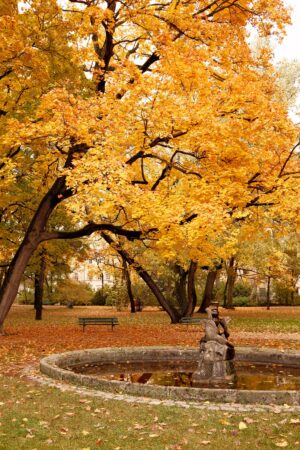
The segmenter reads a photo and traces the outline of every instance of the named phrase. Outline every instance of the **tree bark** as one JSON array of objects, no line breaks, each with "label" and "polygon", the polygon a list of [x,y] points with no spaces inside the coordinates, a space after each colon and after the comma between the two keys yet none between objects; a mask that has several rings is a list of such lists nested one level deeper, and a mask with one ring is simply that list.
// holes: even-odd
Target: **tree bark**
[{"label": "tree bark", "polygon": [[223,297],[223,307],[226,308],[227,308],[227,297],[228,281],[228,277],[226,277],[225,288],[224,286]]},{"label": "tree bark", "polygon": [[132,287],[129,270],[128,267],[127,263],[124,257],[122,257],[123,272],[126,284],[127,291],[130,303],[131,314],[136,312],[135,306],[134,295],[133,297]]},{"label": "tree bark", "polygon": [[187,307],[184,313],[184,316],[192,316],[194,312],[197,302],[197,297],[195,285],[195,276],[197,269],[197,262],[191,261],[190,266],[188,272],[187,294]]},{"label": "tree bark", "polygon": [[231,257],[229,261],[229,266],[227,272],[227,295],[226,308],[229,309],[234,309],[233,302],[233,290],[236,278],[236,269],[234,265],[235,263],[235,258]]},{"label": "tree bark", "polygon": [[205,313],[206,308],[208,307],[213,299],[213,291],[214,285],[217,275],[217,270],[210,270],[207,275],[207,277],[204,291],[201,305],[198,311],[199,312],[201,313]]},{"label": "tree bark", "polygon": [[5,277],[5,276],[7,269],[6,267],[1,267],[0,272],[0,286],[1,286]]},{"label": "tree bark", "polygon": [[186,285],[187,281],[188,271],[184,270],[180,265],[176,264],[175,269],[177,276],[175,283],[175,293],[179,307],[182,313],[184,314],[184,312],[187,308],[187,292]]},{"label": "tree bark", "polygon": [[45,274],[46,268],[46,262],[44,253],[42,251],[40,259],[40,265],[39,269],[35,274],[35,285],[34,300],[35,316],[35,320],[42,320],[43,297],[44,289]]},{"label": "tree bark", "polygon": [[295,295],[294,289],[293,287],[293,290],[291,292],[291,305],[294,306],[295,306],[295,300],[294,293]]},{"label": "tree bark", "polygon": [[144,281],[153,293],[158,301],[158,302],[167,313],[171,319],[171,323],[178,323],[181,317],[180,313],[171,305],[170,305],[157,285],[147,271],[139,264],[119,245],[107,234],[102,232],[101,235],[106,242],[113,248],[114,248],[121,257],[124,258],[128,265],[131,266]]}]

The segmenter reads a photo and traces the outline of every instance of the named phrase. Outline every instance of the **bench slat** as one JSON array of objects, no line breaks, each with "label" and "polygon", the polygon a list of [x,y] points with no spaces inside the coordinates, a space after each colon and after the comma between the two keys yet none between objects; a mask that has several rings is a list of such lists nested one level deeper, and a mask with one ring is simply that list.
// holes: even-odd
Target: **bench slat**
[{"label": "bench slat", "polygon": [[201,318],[185,317],[182,317],[179,322],[183,324],[200,324],[202,323],[207,319]]},{"label": "bench slat", "polygon": [[116,322],[119,320],[115,318],[79,318],[79,321],[84,322],[93,322],[91,321],[100,322]]}]

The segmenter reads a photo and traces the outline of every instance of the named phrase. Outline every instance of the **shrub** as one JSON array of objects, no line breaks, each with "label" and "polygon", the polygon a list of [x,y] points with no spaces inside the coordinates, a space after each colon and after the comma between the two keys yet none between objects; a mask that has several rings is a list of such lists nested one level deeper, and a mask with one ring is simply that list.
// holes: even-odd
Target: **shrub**
[{"label": "shrub", "polygon": [[92,300],[93,305],[103,305],[116,307],[119,311],[120,310],[128,306],[129,302],[128,294],[125,285],[121,284],[116,284],[111,286],[107,285],[102,289],[98,290],[95,294]]},{"label": "shrub", "polygon": [[107,287],[104,287],[102,290],[102,288],[96,291],[96,292],[92,299],[92,304],[101,306],[106,305],[106,303],[108,296]]},{"label": "shrub", "polygon": [[245,296],[237,296],[233,298],[233,305],[236,306],[249,306],[253,304],[250,299],[249,297]]},{"label": "shrub", "polygon": [[[291,303],[291,289],[285,284],[279,281],[275,281],[273,285],[273,291],[277,300],[279,304],[286,304],[286,305]],[[296,295],[293,296],[296,297]]]},{"label": "shrub", "polygon": [[233,297],[249,297],[251,294],[252,289],[249,283],[239,281],[235,283],[233,290]]},{"label": "shrub", "polygon": [[26,296],[23,289],[21,292],[20,290],[17,296],[17,303],[20,304],[25,305],[29,305],[34,303],[34,295],[33,290],[27,291]]},{"label": "shrub", "polygon": [[91,288],[88,284],[73,280],[69,279],[64,279],[66,280],[62,280],[56,285],[55,290],[51,298],[52,301],[57,302],[64,304],[85,305],[90,304],[93,296],[93,292]]},{"label": "shrub", "polygon": [[129,302],[126,286],[122,284],[117,284],[112,286],[108,286],[105,288],[107,293],[106,302],[105,304],[108,305],[116,307],[117,310],[120,310],[128,306]]},{"label": "shrub", "polygon": [[134,297],[139,299],[141,302],[143,306],[159,306],[159,304],[156,298],[149,288],[143,283],[138,283],[134,284],[133,289]]},{"label": "shrub", "polygon": [[129,301],[125,285],[119,284],[115,284],[111,286],[110,285],[106,285],[95,293],[92,299],[92,305],[112,306],[118,309],[122,309],[124,307],[128,305]]}]

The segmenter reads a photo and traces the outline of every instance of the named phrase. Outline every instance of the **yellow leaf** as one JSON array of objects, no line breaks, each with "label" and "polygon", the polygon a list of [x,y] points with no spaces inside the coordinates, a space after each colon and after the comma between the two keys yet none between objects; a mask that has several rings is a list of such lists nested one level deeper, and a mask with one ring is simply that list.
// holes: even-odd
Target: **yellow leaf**
[{"label": "yellow leaf", "polygon": [[283,441],[276,443],[275,442],[275,446],[283,448],[288,446],[288,442],[284,440]]}]

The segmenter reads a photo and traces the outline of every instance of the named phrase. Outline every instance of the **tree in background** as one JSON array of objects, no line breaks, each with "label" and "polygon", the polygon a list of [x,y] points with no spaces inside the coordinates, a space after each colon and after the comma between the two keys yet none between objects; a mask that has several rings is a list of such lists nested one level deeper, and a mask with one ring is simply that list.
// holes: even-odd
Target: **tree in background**
[{"label": "tree in background", "polygon": [[[264,283],[266,287],[265,297],[264,301],[269,309],[271,301],[272,284],[275,280],[283,282],[287,286],[293,286],[292,290],[295,292],[295,287],[299,274],[299,269],[297,265],[298,260],[297,256],[298,252],[299,239],[294,223],[282,222],[279,220],[271,225],[265,221],[262,215],[255,220],[238,222],[238,243],[233,254],[235,279],[239,270],[245,277],[249,277],[253,280],[254,286]],[[289,251],[291,257],[289,260]]]},{"label": "tree in background", "polygon": [[286,102],[291,111],[297,113],[297,104],[300,88],[300,60],[292,60],[292,61],[284,59],[275,65],[278,75],[278,83],[281,89],[282,97]]}]

